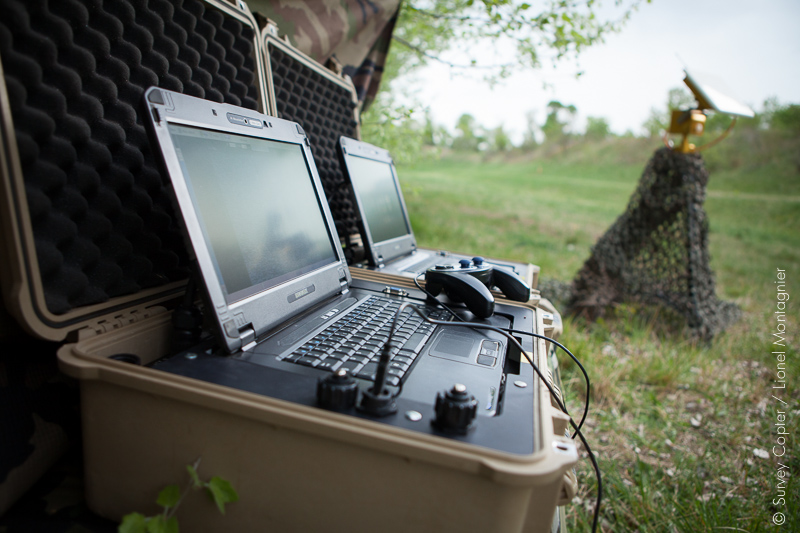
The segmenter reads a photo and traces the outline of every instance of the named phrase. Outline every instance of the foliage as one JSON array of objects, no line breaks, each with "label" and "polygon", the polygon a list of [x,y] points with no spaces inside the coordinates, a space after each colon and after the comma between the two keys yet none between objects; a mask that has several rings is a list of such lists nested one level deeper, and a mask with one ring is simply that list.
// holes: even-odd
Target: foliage
[{"label": "foliage", "polygon": [[554,100],[547,104],[548,113],[544,124],[541,129],[545,136],[545,140],[549,143],[561,140],[567,135],[567,130],[571,125],[574,118],[577,112],[577,108],[573,105],[565,105],[558,101]]},{"label": "foliage", "polygon": [[[606,34],[619,30],[643,0],[618,0],[617,5],[619,16],[614,20],[600,20],[595,14],[597,4],[595,0],[555,1],[544,4],[498,0],[413,0],[402,3],[382,78],[382,87],[375,101],[363,115],[362,139],[387,148],[400,161],[409,160],[421,151],[422,146],[431,136],[414,134],[424,120],[419,113],[420,104],[398,94],[393,82],[399,77],[406,77],[417,68],[431,61],[443,63],[457,70],[480,70],[492,81],[506,76],[516,69],[535,68],[546,58],[557,61],[563,58],[576,56],[586,48],[601,41]],[[445,61],[441,55],[447,51],[457,49],[475,58],[474,50],[493,50],[504,58],[502,63],[485,65],[473,59],[461,64]],[[515,51],[507,61],[509,47]]]},{"label": "foliage", "polygon": [[796,104],[780,105],[775,98],[765,101],[764,106],[768,121],[770,127],[784,132],[791,135],[796,135],[800,134],[800,105]]},{"label": "foliage", "polygon": [[175,515],[179,506],[190,490],[205,490],[214,502],[221,514],[225,515],[225,504],[238,501],[238,495],[229,482],[217,476],[212,477],[208,482],[200,481],[197,471],[200,461],[200,458],[192,465],[186,465],[190,480],[182,493],[179,486],[175,484],[166,487],[159,493],[156,503],[164,509],[160,514],[150,517],[146,517],[140,513],[136,512],[125,515],[118,529],[118,533],[179,533],[178,519]]},{"label": "foliage", "polygon": [[381,92],[366,113],[362,115],[361,130],[362,139],[390,151],[395,161],[402,162],[410,161],[420,153],[426,140],[432,137],[424,132],[423,127],[415,118],[415,110],[410,107],[396,103],[391,93]]},{"label": "foliage", "polygon": [[456,133],[453,139],[452,145],[453,149],[463,151],[477,151],[486,140],[482,127],[479,127],[474,117],[470,114],[465,113],[460,116],[455,126]]},{"label": "foliage", "polygon": [[[405,48],[403,68],[411,69],[432,59],[456,68],[483,68],[499,77],[507,76],[515,68],[538,68],[546,55],[555,62],[566,57],[575,57],[586,48],[602,40],[607,33],[619,30],[635,9],[641,4],[641,0],[617,1],[621,14],[618,20],[600,20],[595,13],[597,5],[596,0],[558,1],[543,3],[518,2],[507,0],[414,0],[402,3],[394,40]],[[488,65],[480,65],[474,59],[462,64],[445,61],[439,54],[445,50],[460,47],[468,52],[488,46],[497,51],[513,48],[515,52],[512,61]],[[406,55],[409,51],[416,56],[412,62]]]},{"label": "foliage", "polygon": [[585,138],[592,140],[601,140],[605,139],[611,134],[608,122],[605,118],[599,117],[594,117],[588,116],[585,134]]},{"label": "foliage", "polygon": [[501,124],[489,132],[489,137],[488,141],[489,145],[488,149],[493,152],[500,153],[508,152],[513,146],[511,140],[505,130],[503,125]]}]

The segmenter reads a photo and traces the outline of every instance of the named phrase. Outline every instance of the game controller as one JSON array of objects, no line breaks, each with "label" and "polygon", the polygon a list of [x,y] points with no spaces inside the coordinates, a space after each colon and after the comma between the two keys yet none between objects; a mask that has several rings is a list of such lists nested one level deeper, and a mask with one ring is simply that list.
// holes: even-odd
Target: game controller
[{"label": "game controller", "polygon": [[530,299],[531,290],[529,286],[513,272],[498,266],[487,263],[482,257],[475,257],[471,260],[463,259],[456,264],[440,264],[428,269],[426,273],[426,289],[435,296],[444,291],[449,298],[455,301],[463,302],[471,312],[480,318],[489,318],[494,312],[494,298],[489,289],[494,285],[510,300],[525,302]]}]

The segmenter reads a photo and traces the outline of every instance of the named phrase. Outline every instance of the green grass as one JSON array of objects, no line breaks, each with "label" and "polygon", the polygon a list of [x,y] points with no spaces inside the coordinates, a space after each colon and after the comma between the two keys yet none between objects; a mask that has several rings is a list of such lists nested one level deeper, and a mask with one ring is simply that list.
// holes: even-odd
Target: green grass
[{"label": "green grass", "polygon": [[[791,139],[777,144],[770,156],[760,151],[750,154],[728,148],[707,155],[712,171],[705,207],[710,221],[710,248],[719,297],[736,302],[745,311],[742,319],[708,345],[698,345],[685,337],[678,319],[663,309],[621,305],[595,323],[566,317],[563,341],[583,361],[593,381],[592,408],[585,433],[598,456],[606,490],[601,517],[604,531],[672,532],[677,531],[800,531],[800,459],[796,442],[800,432],[800,360],[797,349],[800,288],[800,167],[797,163],[800,141]],[[402,167],[398,170],[419,245],[531,262],[541,267],[541,279],[571,280],[589,255],[591,247],[623,210],[656,143],[634,139],[574,147],[554,158],[488,160],[477,155],[458,155]],[[776,409],[782,407],[772,396],[777,362],[771,352],[775,319],[776,291],[774,281],[777,268],[786,269],[789,293],[787,388],[774,393],[788,403],[789,431],[786,460],[791,472],[786,507],[770,503],[777,496],[776,457],[759,458],[753,450],[771,450],[775,442]],[[589,530],[596,487],[590,464],[585,460],[578,464],[580,487],[577,499],[568,507],[569,531]],[[561,358],[568,404],[576,412],[583,399],[583,383],[573,364]],[[780,530],[770,522],[775,511],[784,511],[788,520]]]}]

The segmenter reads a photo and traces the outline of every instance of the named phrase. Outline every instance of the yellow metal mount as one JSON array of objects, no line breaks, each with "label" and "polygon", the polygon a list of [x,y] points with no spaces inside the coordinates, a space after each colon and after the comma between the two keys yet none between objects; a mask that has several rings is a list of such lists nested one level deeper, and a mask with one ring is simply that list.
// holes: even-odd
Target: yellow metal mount
[{"label": "yellow metal mount", "polygon": [[688,137],[690,134],[695,135],[701,135],[704,131],[705,123],[707,118],[704,112],[699,109],[686,110],[688,111],[672,110],[670,125],[666,133],[675,134],[681,134],[683,138],[680,145],[673,150],[683,153],[695,152],[696,148],[694,144],[688,142]]}]

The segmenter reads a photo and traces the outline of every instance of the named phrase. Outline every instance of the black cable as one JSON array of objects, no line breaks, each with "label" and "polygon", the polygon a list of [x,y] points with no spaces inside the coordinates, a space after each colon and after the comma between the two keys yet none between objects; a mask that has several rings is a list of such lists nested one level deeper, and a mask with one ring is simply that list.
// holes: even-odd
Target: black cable
[{"label": "black cable", "polygon": [[[554,339],[535,333],[522,330],[506,329],[509,333],[528,335],[537,338],[539,338],[552,343],[567,353],[578,366],[582,372],[586,383],[586,396],[583,414],[578,426],[578,430],[582,428],[587,417],[589,408],[590,398],[590,380],[587,372],[576,356],[571,353],[571,351]],[[575,439],[575,434],[573,434],[571,438]]]},{"label": "black cable", "polygon": [[[552,343],[567,353],[578,366],[582,372],[586,385],[586,396],[583,414],[580,422],[577,427],[577,430],[581,429],[588,415],[590,396],[591,383],[588,374],[583,366],[577,358],[565,346],[551,338],[530,332],[518,330],[508,329],[507,331],[513,333],[529,335]],[[424,293],[431,299],[435,301],[459,321],[464,322],[464,319],[458,315],[451,309],[438,300],[435,296],[420,285],[419,280],[424,273],[420,273],[414,278],[414,282],[417,288]],[[563,411],[568,415],[565,405]],[[576,434],[574,432],[571,438],[575,438]]]},{"label": "black cable", "polygon": [[[598,489],[593,520],[592,532],[596,532],[599,519],[599,513],[602,500],[602,484],[600,470],[593,453],[579,427],[568,414],[563,403],[549,382],[543,375],[540,370],[516,338],[509,332],[494,326],[471,322],[449,322],[432,319],[425,315],[416,305],[406,302],[399,307],[394,316],[387,344],[392,341],[398,316],[407,308],[409,308],[427,322],[432,324],[444,326],[460,326],[493,331],[504,336],[517,347],[544,384],[559,407],[569,418],[570,423],[583,444],[595,471],[598,484]],[[521,331],[520,333],[528,334],[528,332]]]}]

